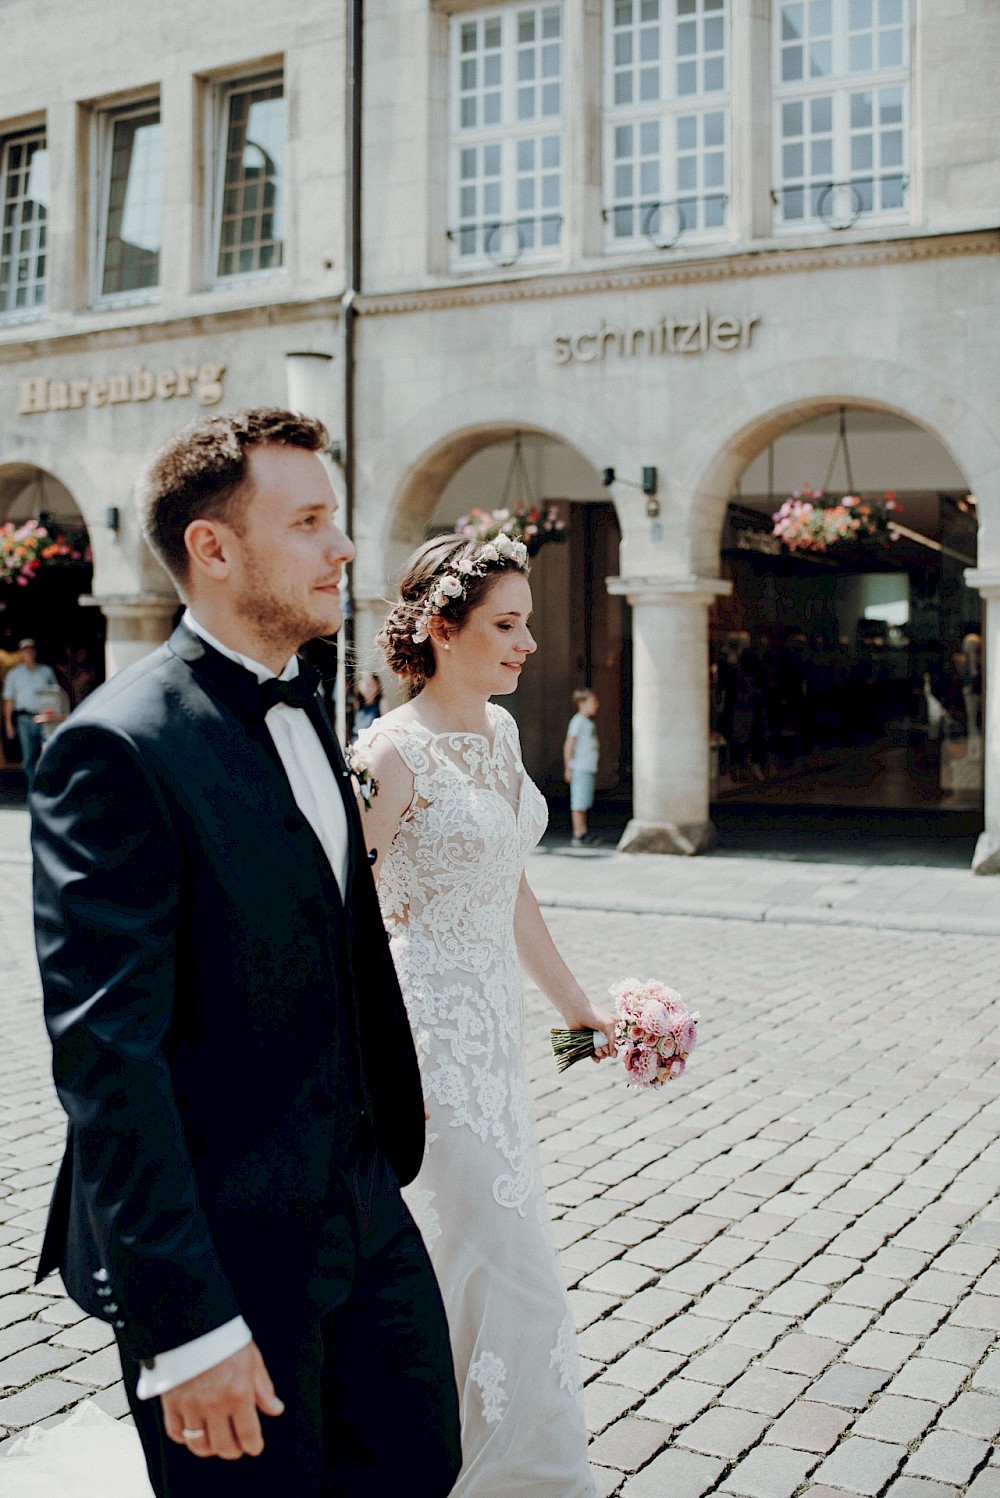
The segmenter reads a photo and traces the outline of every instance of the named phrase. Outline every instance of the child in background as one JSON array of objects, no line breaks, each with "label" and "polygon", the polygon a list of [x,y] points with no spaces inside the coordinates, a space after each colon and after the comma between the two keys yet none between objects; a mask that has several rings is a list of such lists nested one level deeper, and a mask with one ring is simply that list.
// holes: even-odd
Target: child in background
[{"label": "child in background", "polygon": [[590,687],[576,690],[573,695],[576,711],[569,724],[564,747],[564,778],[570,786],[570,801],[572,828],[572,847],[591,845],[598,840],[588,829],[588,813],[594,802],[599,755],[599,741],[593,720],[599,708],[599,699]]}]

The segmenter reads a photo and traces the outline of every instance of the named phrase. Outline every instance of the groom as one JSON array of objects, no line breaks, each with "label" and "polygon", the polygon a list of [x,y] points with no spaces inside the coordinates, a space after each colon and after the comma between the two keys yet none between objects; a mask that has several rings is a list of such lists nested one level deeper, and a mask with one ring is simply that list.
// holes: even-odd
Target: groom
[{"label": "groom", "polygon": [[444,1498],[460,1468],[457,1401],[444,1310],[423,1244],[398,1192],[421,1164],[425,1126],[415,1053],[384,933],[349,780],[312,674],[295,650],[341,626],[340,580],[355,548],[335,522],[336,500],[318,452],[327,442],[322,425],[281,410],[261,409],[203,419],[180,431],[152,463],[143,490],[145,534],[188,604],[172,640],[94,693],[47,745],[32,797],[37,947],[58,1093],[69,1116],[68,1143],[53,1199],[38,1277],[58,1268],[73,1299],[115,1329],[128,1395],[158,1498],[358,1498],[402,1490],[421,1498]]}]

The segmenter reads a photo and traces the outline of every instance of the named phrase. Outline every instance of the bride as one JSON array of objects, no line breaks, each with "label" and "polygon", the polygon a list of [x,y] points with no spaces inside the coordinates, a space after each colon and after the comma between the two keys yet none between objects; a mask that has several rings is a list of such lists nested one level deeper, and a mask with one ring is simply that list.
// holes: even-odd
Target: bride
[{"label": "bride", "polygon": [[573,1320],[558,1265],[540,1177],[524,1058],[521,965],[571,1027],[612,1031],[613,1017],[594,1008],[558,953],[523,873],[525,860],[547,825],[546,801],[523,769],[515,720],[489,698],[512,693],[535,644],[529,630],[531,603],[525,547],[504,536],[484,545],[451,535],[430,540],[412,556],[404,571],[400,597],[378,638],[390,668],[406,682],[411,698],[360,735],[361,763],[368,765],[364,820],[384,916],[417,1047],[429,1117],[426,1154],[420,1174],[404,1194],[428,1246],[447,1308],[461,1404],[464,1465],[454,1493],[462,1498],[589,1498],[595,1491],[587,1460]]}]

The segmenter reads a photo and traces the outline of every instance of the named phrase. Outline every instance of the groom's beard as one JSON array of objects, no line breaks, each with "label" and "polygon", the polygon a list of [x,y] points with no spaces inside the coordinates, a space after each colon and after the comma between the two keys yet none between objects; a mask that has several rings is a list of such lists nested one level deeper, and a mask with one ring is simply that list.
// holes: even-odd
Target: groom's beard
[{"label": "groom's beard", "polygon": [[309,640],[334,634],[340,629],[342,618],[339,606],[324,612],[309,608],[304,601],[291,600],[277,591],[267,573],[254,559],[247,559],[244,571],[244,585],[237,604],[239,615],[252,629],[255,635],[278,653],[283,652],[290,656]]}]

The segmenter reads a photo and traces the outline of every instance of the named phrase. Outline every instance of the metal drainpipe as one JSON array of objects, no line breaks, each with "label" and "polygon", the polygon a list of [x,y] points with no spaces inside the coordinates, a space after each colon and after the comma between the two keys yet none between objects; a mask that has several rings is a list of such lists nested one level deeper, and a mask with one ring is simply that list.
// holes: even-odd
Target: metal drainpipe
[{"label": "metal drainpipe", "polygon": [[[344,528],[353,539],[357,469],[355,417],[356,399],[356,299],[361,290],[362,224],[362,113],[364,0],[350,0],[347,16],[347,82],[346,105],[348,135],[347,194],[349,209],[346,255],[346,290],[341,305],[344,358]],[[353,701],[348,699],[348,683],[354,680],[355,638],[353,567],[346,572],[343,627],[340,636],[343,667],[340,672],[345,734],[349,735],[353,720]]]}]

